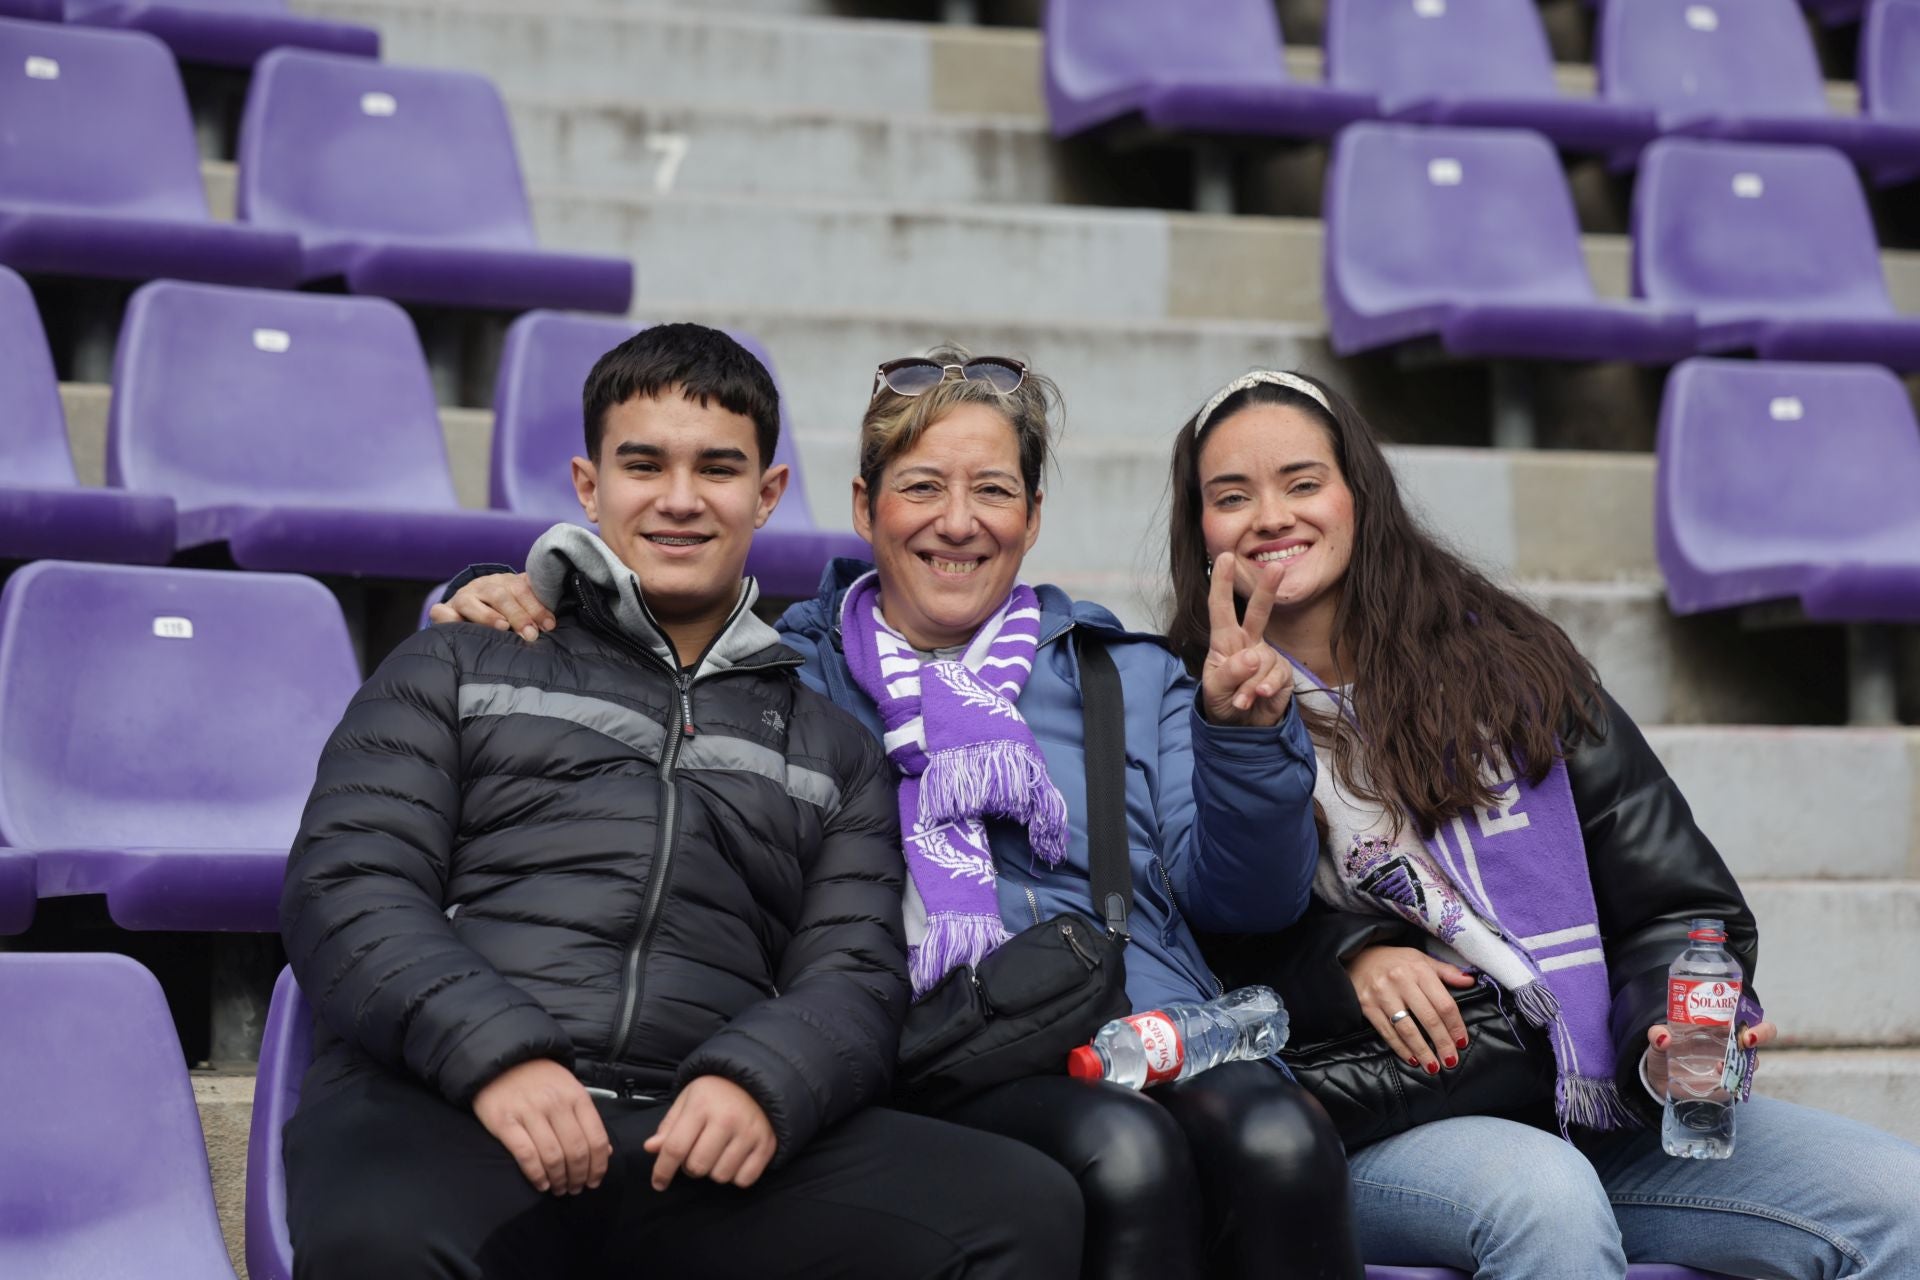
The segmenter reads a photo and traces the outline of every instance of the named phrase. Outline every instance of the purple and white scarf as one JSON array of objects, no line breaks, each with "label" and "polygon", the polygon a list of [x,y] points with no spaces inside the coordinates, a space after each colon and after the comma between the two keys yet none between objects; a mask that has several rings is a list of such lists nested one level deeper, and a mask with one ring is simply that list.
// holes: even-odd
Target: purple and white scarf
[{"label": "purple and white scarf", "polygon": [[[1426,930],[1508,994],[1528,1023],[1546,1030],[1556,1059],[1556,1113],[1561,1125],[1608,1131],[1637,1123],[1618,1091],[1615,1054],[1609,1025],[1612,997],[1583,835],[1564,759],[1558,759],[1537,786],[1503,768],[1487,778],[1497,804],[1457,815],[1425,839],[1424,855],[1382,841],[1360,840],[1334,862],[1344,885]],[[1755,1055],[1746,1050],[1740,1096],[1749,1090]],[[1757,1003],[1743,998],[1742,1020],[1761,1017]],[[1344,695],[1313,683],[1314,688],[1344,706]]]},{"label": "purple and white scarf", "polygon": [[1064,799],[1049,778],[1043,757],[1016,704],[1037,656],[1040,615],[1037,596],[1029,586],[1018,583],[999,611],[980,628],[961,659],[925,661],[881,613],[877,575],[870,572],[851,584],[843,599],[841,627],[845,652],[854,680],[881,711],[886,753],[900,775],[899,804],[907,870],[927,913],[927,935],[909,948],[909,970],[916,999],[954,967],[978,962],[1008,938],[999,911],[996,874],[984,819],[1001,818],[1025,823],[1033,853],[1053,867],[1066,853],[1070,827]]}]

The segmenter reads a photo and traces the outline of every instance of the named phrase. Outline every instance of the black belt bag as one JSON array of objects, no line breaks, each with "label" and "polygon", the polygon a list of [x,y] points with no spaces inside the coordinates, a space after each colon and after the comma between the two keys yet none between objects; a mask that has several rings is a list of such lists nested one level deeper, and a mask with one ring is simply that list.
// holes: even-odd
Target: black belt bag
[{"label": "black belt bag", "polygon": [[1076,913],[1063,914],[1023,930],[975,965],[955,967],[910,1007],[902,1035],[895,1094],[900,1105],[925,1113],[941,1112],[991,1087],[1017,1078],[1063,1073],[1070,1050],[1087,1043],[1104,1024],[1129,1013],[1124,964],[1132,886],[1124,811],[1124,709],[1118,672],[1105,648],[1076,631],[1083,707],[1091,878],[1094,902],[1103,924]]},{"label": "black belt bag", "polygon": [[1544,1096],[1550,1109],[1556,1075],[1555,1062],[1543,1036],[1512,1010],[1502,1010],[1493,987],[1483,982],[1455,997],[1469,1038],[1457,1067],[1432,1076],[1386,1046],[1371,1025],[1331,1040],[1283,1048],[1279,1055],[1299,1083],[1325,1107],[1349,1151],[1426,1123],[1456,1116],[1524,1114],[1536,1108]]}]

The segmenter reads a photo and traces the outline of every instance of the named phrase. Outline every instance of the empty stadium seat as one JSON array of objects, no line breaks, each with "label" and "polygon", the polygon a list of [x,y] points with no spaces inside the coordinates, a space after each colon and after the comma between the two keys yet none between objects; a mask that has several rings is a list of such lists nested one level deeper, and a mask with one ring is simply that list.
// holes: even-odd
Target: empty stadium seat
[{"label": "empty stadium seat", "polygon": [[1699,318],[1699,351],[1711,354],[1751,349],[1764,358],[1877,362],[1902,370],[1920,369],[1920,318],[1896,313],[1886,285],[1871,215],[1858,177],[1842,155],[1831,149],[1662,139],[1645,151],[1632,209],[1635,292],[1656,303],[1693,310]]},{"label": "empty stadium seat", "polygon": [[1535,0],[1329,0],[1324,41],[1327,81],[1338,88],[1377,95],[1383,116],[1417,123],[1532,128],[1566,149],[1610,152],[1641,147],[1659,132],[1653,109],[1565,96],[1558,90],[1550,51]]},{"label": "empty stadium seat", "polygon": [[103,893],[114,922],[128,929],[275,931],[284,864],[324,741],[361,681],[340,608],[323,586],[302,577],[40,561],[15,572],[0,593],[0,844],[34,854],[39,898]]},{"label": "empty stadium seat", "polygon": [[1441,129],[1363,123],[1346,130],[1335,142],[1325,197],[1325,292],[1334,349],[1343,355],[1416,339],[1436,339],[1447,352],[1460,356],[1668,362],[1693,353],[1695,337],[1692,318],[1683,311],[1597,298],[1582,254],[1575,212],[1558,157],[1543,137],[1525,131]]},{"label": "empty stadium seat", "polygon": [[25,932],[33,922],[37,898],[37,862],[31,853],[0,848],[0,936]]},{"label": "empty stadium seat", "polygon": [[[1920,127],[1920,0],[1878,0],[1869,11],[1861,34],[1858,56],[1858,82],[1862,111],[1868,118]],[[1908,165],[1885,165],[1876,176],[1888,185],[1920,177],[1920,156]]]},{"label": "empty stadium seat", "polygon": [[0,1135],[0,1275],[38,1280],[93,1280],[103,1277],[233,1278],[217,1218],[206,1150],[180,1043],[162,989],[149,972],[125,956],[87,954],[0,954]]},{"label": "empty stadium seat", "polygon": [[[367,57],[379,56],[379,34],[372,28],[299,16],[288,11],[285,0],[29,0],[38,12],[17,15],[94,26],[147,31],[167,44],[181,61],[240,67],[250,66],[264,53],[276,47],[299,47]],[[8,5],[21,0],[0,0],[0,13],[6,13]]]},{"label": "empty stadium seat", "polygon": [[1076,0],[1049,0],[1044,17],[1044,82],[1052,129],[1056,136],[1070,136],[1110,123],[1136,119],[1153,128],[1186,133],[1326,137],[1351,121],[1376,115],[1374,95],[1291,81],[1286,71],[1280,30],[1271,0]]},{"label": "empty stadium seat", "polygon": [[0,20],[0,201],[0,262],[26,273],[141,280],[161,276],[241,284],[290,285],[298,278],[299,241],[289,233],[211,221],[203,188],[192,122],[176,62],[167,47],[145,33],[100,31],[36,22]]},{"label": "empty stadium seat", "polygon": [[1920,159],[1920,126],[1883,119],[1836,116],[1830,109],[1811,38],[1796,0],[1608,0],[1601,14],[1597,40],[1600,95],[1608,101],[1655,108],[1663,134],[1836,147],[1875,176],[1912,168]]},{"label": "empty stadium seat", "polygon": [[343,279],[348,290],[410,302],[513,311],[543,306],[624,313],[632,295],[632,264],[622,259],[545,251],[538,246],[505,107],[493,85],[482,76],[457,71],[394,67],[357,58],[282,49],[264,56],[256,67],[241,125],[236,212],[246,223],[297,233],[301,247],[301,280]]},{"label": "empty stadium seat", "polygon": [[417,337],[404,311],[381,299],[226,289],[161,281],[144,286],[130,299],[117,355],[107,445],[108,483],[173,495],[179,508],[177,543],[180,549],[224,543],[239,567],[421,581],[443,580],[470,563],[519,559],[551,522],[499,512],[462,510],[456,497],[434,394]]},{"label": "empty stadium seat", "polygon": [[168,497],[77,485],[54,368],[31,293],[18,275],[0,266],[0,479],[0,561],[51,558],[163,564],[173,553],[175,528],[174,505]]},{"label": "empty stadium seat", "polygon": [[1659,424],[1655,540],[1671,607],[1682,614],[1772,600],[1797,599],[1809,618],[1835,622],[1920,621],[1920,427],[1900,379],[1877,366],[1771,363],[1701,359],[1680,364],[1668,381]]},{"label": "empty stadium seat", "polygon": [[250,1280],[292,1280],[292,1252],[286,1220],[286,1185],[283,1155],[283,1128],[297,1110],[305,1070],[310,1061],[313,1015],[289,969],[283,969],[274,988],[261,1047],[255,1083],[248,1148],[245,1219],[246,1259]]},{"label": "empty stadium seat", "polygon": [[[585,522],[570,479],[569,459],[584,452],[580,389],[597,359],[637,331],[630,321],[536,311],[518,318],[507,332],[495,398],[491,499],[493,506],[554,521]],[[755,534],[747,566],[769,596],[806,597],[815,591],[826,562],[836,556],[868,557],[871,549],[855,535],[821,530],[813,523],[793,432],[783,405],[780,438],[774,460],[792,468],[787,491],[765,527]],[[750,335],[734,335],[773,372],[771,360]]]}]

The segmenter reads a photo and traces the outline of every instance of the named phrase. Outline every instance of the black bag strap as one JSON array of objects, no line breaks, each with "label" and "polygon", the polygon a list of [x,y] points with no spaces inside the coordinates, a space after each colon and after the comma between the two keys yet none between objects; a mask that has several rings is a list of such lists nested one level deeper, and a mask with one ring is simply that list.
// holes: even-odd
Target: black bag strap
[{"label": "black bag strap", "polygon": [[1082,628],[1075,628],[1074,641],[1079,659],[1083,708],[1087,815],[1090,849],[1090,880],[1096,910],[1111,934],[1124,942],[1130,940],[1128,920],[1132,891],[1131,863],[1126,829],[1124,706],[1121,682],[1115,664],[1105,645]]}]

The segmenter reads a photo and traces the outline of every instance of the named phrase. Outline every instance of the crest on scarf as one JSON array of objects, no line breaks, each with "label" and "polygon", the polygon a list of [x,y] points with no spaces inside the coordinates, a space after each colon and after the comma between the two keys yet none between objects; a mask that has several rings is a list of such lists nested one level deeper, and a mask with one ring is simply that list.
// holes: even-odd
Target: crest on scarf
[{"label": "crest on scarf", "polygon": [[930,664],[932,669],[961,702],[965,708],[985,710],[991,715],[1004,717],[1019,721],[1023,720],[1013,703],[997,692],[983,685],[959,662],[943,661]]},{"label": "crest on scarf", "polygon": [[[953,838],[954,828],[950,823],[930,824],[915,820],[908,840],[918,846],[921,855],[931,865],[947,871],[949,878],[971,877],[978,884],[991,886],[995,883],[995,870],[990,856],[956,844]],[[962,844],[970,844],[962,835]]]}]

